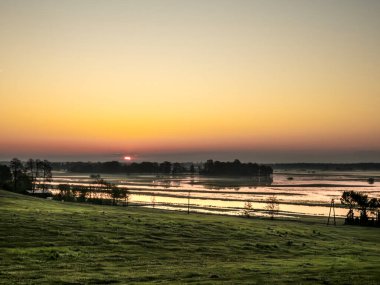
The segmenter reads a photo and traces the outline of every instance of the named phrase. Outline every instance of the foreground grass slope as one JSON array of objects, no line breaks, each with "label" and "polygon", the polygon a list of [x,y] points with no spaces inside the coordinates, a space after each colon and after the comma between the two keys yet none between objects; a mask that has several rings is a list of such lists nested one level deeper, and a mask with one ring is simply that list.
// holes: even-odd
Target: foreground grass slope
[{"label": "foreground grass slope", "polygon": [[0,191],[0,284],[58,284],[163,283],[242,284],[380,284],[380,229],[343,226],[327,227],[322,219],[304,219],[300,221],[272,221],[264,219],[252,219],[171,212],[148,209],[101,206],[50,201]]}]

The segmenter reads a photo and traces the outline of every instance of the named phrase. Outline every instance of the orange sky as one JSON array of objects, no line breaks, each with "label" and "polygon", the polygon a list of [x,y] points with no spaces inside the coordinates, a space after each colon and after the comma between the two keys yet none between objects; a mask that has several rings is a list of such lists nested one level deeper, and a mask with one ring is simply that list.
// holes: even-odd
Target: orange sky
[{"label": "orange sky", "polygon": [[[348,151],[380,151],[380,52],[380,5],[378,1],[238,1],[145,1],[0,1],[0,131],[0,159],[15,156],[63,154],[134,153],[189,152],[213,150],[235,152],[238,157],[241,151],[289,152]],[[308,157],[300,155],[297,160],[304,160]]]}]

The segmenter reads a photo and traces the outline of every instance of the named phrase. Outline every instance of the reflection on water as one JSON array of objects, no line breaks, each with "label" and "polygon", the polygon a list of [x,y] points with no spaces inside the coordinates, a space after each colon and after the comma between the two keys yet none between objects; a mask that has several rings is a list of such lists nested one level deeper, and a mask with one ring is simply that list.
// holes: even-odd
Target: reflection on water
[{"label": "reflection on water", "polygon": [[218,178],[205,178],[201,177],[198,181],[192,180],[190,184],[192,186],[196,185],[200,185],[206,189],[218,190],[223,189],[233,189],[237,191],[242,187],[253,187],[255,188],[261,186],[270,186],[273,182],[273,177],[248,177],[250,178],[242,177],[234,177],[226,178],[228,177]]},{"label": "reflection on water", "polygon": [[[249,178],[243,177],[205,177],[196,175],[192,176],[120,175],[105,174],[101,175],[103,179],[129,189],[131,194],[130,202],[150,207],[153,196],[155,208],[172,209],[187,209],[189,194],[192,211],[235,215],[240,214],[245,202],[251,201],[257,215],[265,214],[264,208],[266,204],[265,199],[274,194],[280,202],[280,214],[284,216],[305,215],[328,215],[330,201],[334,198],[338,201],[343,191],[352,190],[365,192],[371,197],[380,197],[380,172],[370,171],[352,171],[348,172],[328,171],[323,171],[312,173],[305,171],[277,171],[270,180],[262,177]],[[54,173],[53,185],[67,183],[75,185],[93,185],[93,179],[90,178],[90,174],[59,173]],[[348,210],[339,207],[335,210],[338,216],[344,216]],[[375,183],[369,185],[367,177],[374,177]],[[287,179],[291,176],[292,180]]]}]

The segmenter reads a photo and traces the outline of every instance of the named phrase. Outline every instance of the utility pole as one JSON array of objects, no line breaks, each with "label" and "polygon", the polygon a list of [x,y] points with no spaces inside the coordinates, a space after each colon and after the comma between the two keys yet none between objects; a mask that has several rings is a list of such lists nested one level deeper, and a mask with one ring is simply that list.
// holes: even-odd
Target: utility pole
[{"label": "utility pole", "polygon": [[[335,227],[336,225],[335,209],[335,203],[333,198],[331,201],[330,207],[328,220],[327,223],[328,226],[330,223],[330,217],[333,218],[333,223]],[[333,213],[333,217],[331,217],[332,211]]]}]

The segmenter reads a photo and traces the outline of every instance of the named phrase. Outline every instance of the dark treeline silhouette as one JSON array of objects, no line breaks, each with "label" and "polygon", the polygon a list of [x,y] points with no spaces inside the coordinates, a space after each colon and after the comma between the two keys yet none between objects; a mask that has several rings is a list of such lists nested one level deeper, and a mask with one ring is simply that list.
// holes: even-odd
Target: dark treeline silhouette
[{"label": "dark treeline silhouette", "polygon": [[40,190],[44,191],[48,188],[48,183],[51,182],[52,176],[52,167],[49,161],[45,160],[36,160],[30,159],[25,163],[16,158],[15,158],[10,161],[9,166],[5,165],[0,165],[0,187],[6,190],[12,191],[20,193],[27,194],[30,192],[34,194],[35,190]]},{"label": "dark treeline silhouette", "polygon": [[364,170],[380,170],[380,163],[278,163],[276,164],[270,164],[274,169],[291,170],[329,170],[341,171]]},{"label": "dark treeline silhouette", "polygon": [[153,162],[143,162],[139,163],[135,162],[129,164],[121,163],[117,161],[112,161],[108,162],[76,162],[54,163],[53,164],[54,169],[59,170],[66,170],[70,172],[89,173],[154,173],[171,174],[188,173],[195,169],[193,165],[188,166],[184,164],[178,163],[173,163],[166,161],[161,163]]},{"label": "dark treeline silhouette", "polygon": [[127,164],[116,161],[104,162],[76,162],[54,163],[52,164],[54,169],[59,170],[65,170],[70,172],[87,173],[142,173],[169,174],[194,173],[198,171],[200,175],[229,175],[252,176],[269,176],[273,174],[273,170],[270,166],[255,164],[257,163],[242,163],[238,160],[231,162],[224,162],[209,160],[204,164],[199,164],[196,171],[194,164],[184,163],[173,163],[166,161],[161,163],[153,162],[136,162]]},{"label": "dark treeline silhouette", "polygon": [[261,165],[254,163],[242,163],[237,159],[232,162],[224,162],[209,160],[205,163],[203,168],[200,172],[200,174],[209,175],[226,175],[247,176],[263,176],[267,177],[272,175],[273,171],[272,167],[265,165]]},{"label": "dark treeline silhouette", "polygon": [[[346,224],[356,225],[375,226],[380,226],[380,200],[376,198],[369,198],[368,195],[355,191],[344,191],[340,199],[342,204],[348,206],[349,210],[345,220]],[[359,216],[355,217],[354,210],[359,211]]]}]

